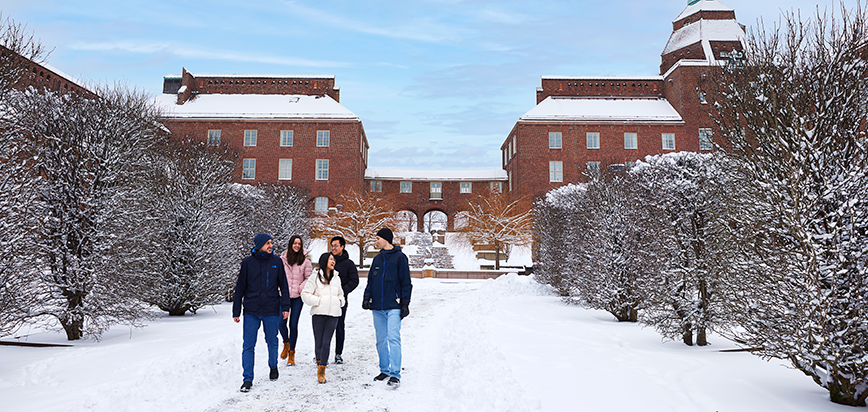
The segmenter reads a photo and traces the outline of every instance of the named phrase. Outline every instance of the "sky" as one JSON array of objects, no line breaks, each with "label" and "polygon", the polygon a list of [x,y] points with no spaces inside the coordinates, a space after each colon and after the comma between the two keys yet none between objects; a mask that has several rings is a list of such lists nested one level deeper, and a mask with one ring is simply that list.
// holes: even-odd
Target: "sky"
[{"label": "sky", "polygon": [[[334,75],[341,92],[341,104],[361,118],[370,144],[368,168],[444,170],[500,169],[500,147],[519,117],[534,107],[541,75],[659,76],[660,55],[672,31],[671,23],[687,5],[687,0],[490,1],[486,0],[350,1],[216,1],[162,0],[86,1],[0,0],[3,16],[24,24],[51,51],[47,63],[69,75],[90,83],[117,84],[155,94],[161,93],[163,76],[180,73],[183,66],[192,73],[308,75]],[[778,21],[781,11],[800,10],[805,18],[819,7],[837,9],[833,0],[725,0],[740,23],[752,28],[760,18],[768,24]],[[855,5],[856,0],[845,0],[847,6]]]}]

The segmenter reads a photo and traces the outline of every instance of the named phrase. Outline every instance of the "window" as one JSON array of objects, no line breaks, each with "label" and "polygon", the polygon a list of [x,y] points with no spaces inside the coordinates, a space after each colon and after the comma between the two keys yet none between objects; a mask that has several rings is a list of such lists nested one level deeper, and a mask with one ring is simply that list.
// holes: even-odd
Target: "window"
[{"label": "window", "polygon": [[461,182],[460,185],[460,193],[471,193],[472,191],[472,183],[470,182]]},{"label": "window", "polygon": [[596,161],[592,161],[594,162],[587,162],[586,165],[586,169],[588,173],[591,173],[596,174],[600,173],[600,162]]},{"label": "window", "polygon": [[431,182],[430,185],[430,199],[433,200],[437,200],[442,199],[442,183],[440,182]]},{"label": "window", "polygon": [[513,136],[512,147],[512,157],[514,157],[516,155],[517,151],[517,143],[516,136]]},{"label": "window", "polygon": [[326,130],[325,131],[321,130],[317,132],[317,147],[328,147],[329,145],[330,135],[330,131]]},{"label": "window", "polygon": [[675,150],[675,135],[672,133],[663,133],[662,136],[662,146],[663,150]]},{"label": "window", "polygon": [[625,162],[625,167],[628,169],[633,168],[636,164],[636,162],[632,161],[629,161]]},{"label": "window", "polygon": [[243,159],[242,179],[249,180],[255,179],[256,159]]},{"label": "window", "polygon": [[562,133],[560,132],[550,132],[549,135],[549,148],[552,149],[561,149],[562,147]]},{"label": "window", "polygon": [[293,146],[293,142],[294,132],[291,130],[280,130],[280,147],[289,147]]},{"label": "window", "polygon": [[490,185],[490,189],[492,192],[501,193],[502,193],[502,182],[491,182]]},{"label": "window", "polygon": [[257,144],[257,130],[245,130],[244,133],[244,146],[256,146]]},{"label": "window", "polygon": [[586,135],[587,149],[600,149],[600,137],[599,132],[588,132]]},{"label": "window", "polygon": [[563,170],[562,161],[549,161],[550,178],[550,182],[563,182]]},{"label": "window", "polygon": [[509,191],[512,192],[513,188],[513,175],[512,171],[509,171],[508,175],[508,179]]},{"label": "window", "polygon": [[316,159],[316,180],[328,180],[329,176],[329,159]]},{"label": "window", "polygon": [[279,175],[278,180],[292,180],[292,159],[279,159]]},{"label": "window", "polygon": [[220,144],[221,137],[222,131],[220,130],[208,130],[208,145],[210,145],[215,146]]},{"label": "window", "polygon": [[699,92],[699,99],[701,104],[707,104],[706,93],[704,92]]},{"label": "window", "polygon": [[700,128],[699,131],[699,150],[713,150],[712,133],[712,129],[708,128]]},{"label": "window", "polygon": [[400,193],[411,193],[412,191],[412,182],[407,181],[403,181],[401,182],[400,183]]},{"label": "window", "polygon": [[637,133],[624,133],[624,148],[627,149],[637,149]]},{"label": "window", "polygon": [[371,186],[370,191],[373,192],[382,192],[382,182],[380,181],[371,181]]},{"label": "window", "polygon": [[328,212],[328,198],[326,197],[316,197],[315,200],[315,212],[319,214],[327,214]]}]

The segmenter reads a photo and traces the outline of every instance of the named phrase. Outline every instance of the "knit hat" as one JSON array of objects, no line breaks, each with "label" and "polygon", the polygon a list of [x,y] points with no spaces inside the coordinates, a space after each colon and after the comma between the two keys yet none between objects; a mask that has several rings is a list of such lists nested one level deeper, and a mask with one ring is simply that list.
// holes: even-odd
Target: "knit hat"
[{"label": "knit hat", "polygon": [[382,228],[377,232],[376,236],[383,238],[385,240],[391,244],[393,241],[393,235],[392,231],[388,228]]},{"label": "knit hat", "polygon": [[254,252],[256,252],[260,251],[265,244],[267,242],[273,238],[269,234],[263,233],[258,233],[254,238]]}]

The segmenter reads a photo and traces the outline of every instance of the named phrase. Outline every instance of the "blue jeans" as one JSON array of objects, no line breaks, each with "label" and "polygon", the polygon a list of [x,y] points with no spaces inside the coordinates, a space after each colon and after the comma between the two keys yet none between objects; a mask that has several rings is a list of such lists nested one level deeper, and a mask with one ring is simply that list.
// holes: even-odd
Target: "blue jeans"
[{"label": "blue jeans", "polygon": [[[299,297],[297,298],[290,298],[290,310],[288,319],[286,320],[281,319],[279,322],[279,331],[282,338],[283,342],[289,342],[289,346],[291,350],[294,350],[296,346],[298,335],[298,324],[303,305],[302,299]],[[289,326],[287,329],[287,320],[289,322]]]},{"label": "blue jeans", "polygon": [[268,350],[268,364],[270,368],[277,368],[278,347],[277,332],[279,320],[283,317],[280,315],[263,316],[248,314],[243,314],[243,344],[242,357],[243,377],[244,381],[253,381],[254,375],[254,351],[257,339],[257,334],[261,323],[263,330]]},{"label": "blue jeans", "polygon": [[402,359],[401,350],[401,341],[400,330],[401,326],[400,309],[393,309],[389,310],[372,310],[376,339],[376,346],[378,354],[380,372],[401,379],[401,364]]}]

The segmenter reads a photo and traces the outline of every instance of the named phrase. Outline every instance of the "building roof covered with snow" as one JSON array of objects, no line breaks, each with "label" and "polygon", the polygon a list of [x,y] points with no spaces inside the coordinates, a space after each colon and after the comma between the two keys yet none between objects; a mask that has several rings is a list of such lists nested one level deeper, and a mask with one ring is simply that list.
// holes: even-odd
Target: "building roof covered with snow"
[{"label": "building roof covered with snow", "polygon": [[480,181],[507,180],[507,175],[506,171],[501,169],[491,170],[415,170],[393,169],[369,169],[365,170],[365,179],[388,180],[421,181]]},{"label": "building roof covered with snow", "polygon": [[199,118],[218,118],[225,119],[229,118],[248,119],[307,119],[330,120],[359,120],[358,116],[327,95],[290,95],[264,94],[200,94],[193,97],[181,105],[177,104],[177,97],[172,94],[161,94],[156,97],[156,103],[164,110],[167,117],[192,119]]},{"label": "building roof covered with snow", "polygon": [[667,100],[663,98],[652,98],[590,97],[551,96],[547,98],[524,115],[520,117],[519,122],[548,121],[597,122],[682,122],[682,118]]}]

